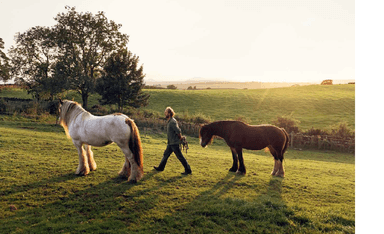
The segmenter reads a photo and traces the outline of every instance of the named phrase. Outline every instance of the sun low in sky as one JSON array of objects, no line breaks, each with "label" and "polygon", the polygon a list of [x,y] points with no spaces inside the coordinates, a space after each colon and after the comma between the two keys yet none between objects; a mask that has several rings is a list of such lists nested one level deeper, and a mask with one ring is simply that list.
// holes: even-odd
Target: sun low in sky
[{"label": "sun low in sky", "polygon": [[52,1],[0,0],[1,9],[0,20],[0,37],[4,39],[6,50],[14,44],[14,35],[19,32],[24,32],[33,26],[52,26],[56,23],[53,18],[60,12],[65,12],[65,5],[76,7],[77,12],[91,12],[95,14],[99,11],[104,11],[108,19],[123,25],[121,31],[131,36],[127,47],[134,53],[139,56],[148,80],[157,81],[165,81],[195,79],[235,81],[288,82],[309,82],[327,79],[355,79],[355,2],[348,0],[249,0],[232,1],[218,0],[191,1],[183,0],[174,1],[152,0],[143,1],[103,0],[88,1],[84,0]]}]

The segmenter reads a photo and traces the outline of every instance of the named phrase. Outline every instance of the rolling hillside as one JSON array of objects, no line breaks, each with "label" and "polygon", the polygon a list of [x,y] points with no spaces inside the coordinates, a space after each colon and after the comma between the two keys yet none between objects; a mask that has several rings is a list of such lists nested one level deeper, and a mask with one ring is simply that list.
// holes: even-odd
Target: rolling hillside
[{"label": "rolling hillside", "polygon": [[217,120],[234,119],[241,118],[252,124],[256,124],[269,123],[279,115],[286,116],[291,116],[301,122],[299,126],[303,129],[308,129],[313,127],[322,129],[343,121],[347,122],[349,126],[354,129],[355,123],[355,85],[340,85],[326,86],[315,85],[309,86],[269,89],[247,90],[144,90],[151,95],[149,104],[145,109],[158,112],[162,114],[164,109],[168,106],[173,107],[177,114],[181,115],[186,114],[202,114],[213,121]]},{"label": "rolling hillside", "polygon": [[[299,127],[304,130],[312,127],[322,129],[327,128],[340,122],[346,122],[353,130],[355,126],[355,85],[336,85],[328,86],[313,85],[308,86],[266,89],[256,89],[250,90],[230,89],[182,90],[171,90],[165,89],[159,90],[147,89],[143,91],[151,95],[148,106],[141,109],[159,113],[162,117],[164,109],[168,106],[173,107],[178,116],[189,115],[201,115],[208,118],[212,121],[231,119],[240,119],[252,124],[258,124],[269,123],[278,116],[290,116],[300,121]],[[19,89],[13,89],[11,90],[1,90],[0,97],[32,98],[26,91]],[[99,94],[92,94],[89,99],[89,106],[91,107],[98,103]],[[76,93],[69,91],[66,98],[75,100],[81,103],[81,97]]]}]

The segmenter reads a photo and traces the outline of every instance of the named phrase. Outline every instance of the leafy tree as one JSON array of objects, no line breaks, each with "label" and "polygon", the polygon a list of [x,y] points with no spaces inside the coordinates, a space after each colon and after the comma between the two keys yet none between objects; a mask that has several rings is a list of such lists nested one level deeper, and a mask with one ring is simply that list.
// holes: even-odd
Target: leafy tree
[{"label": "leafy tree", "polygon": [[54,96],[59,93],[65,88],[66,81],[62,79],[55,79],[53,71],[56,64],[57,48],[54,42],[54,33],[51,28],[37,26],[39,27],[34,27],[28,30],[24,33],[18,33],[16,37],[16,46],[10,49],[10,55],[12,63],[12,74],[16,79],[17,82],[27,86],[29,93],[31,93],[38,99],[53,99]]},{"label": "leafy tree", "polygon": [[120,32],[121,25],[107,19],[103,12],[99,12],[95,15],[89,12],[83,13],[79,13],[73,8],[66,6],[68,12],[59,14],[56,17],[57,25],[54,26],[56,33],[56,37],[59,48],[59,53],[58,62],[60,66],[59,72],[68,76],[71,89],[75,89],[82,95],[83,107],[87,109],[88,103],[88,97],[94,90],[100,68],[104,66],[106,59],[113,53],[126,47],[129,36]]},{"label": "leafy tree", "polygon": [[172,84],[173,85],[169,85],[168,84],[167,89],[177,89],[177,87],[176,86]]},{"label": "leafy tree", "polygon": [[5,82],[10,79],[10,70],[11,68],[9,63],[9,59],[6,55],[2,50],[3,48],[4,50],[4,42],[2,38],[0,38],[0,80],[4,81]]},{"label": "leafy tree", "polygon": [[139,57],[124,49],[112,54],[112,55],[108,58],[104,67],[104,73],[100,79],[98,79],[96,91],[102,96],[100,103],[103,104],[117,104],[120,112],[122,111],[123,107],[127,105],[133,107],[137,108],[141,106],[146,106],[148,103],[149,95],[142,92],[142,88],[145,86],[144,81],[143,66],[138,67]]}]

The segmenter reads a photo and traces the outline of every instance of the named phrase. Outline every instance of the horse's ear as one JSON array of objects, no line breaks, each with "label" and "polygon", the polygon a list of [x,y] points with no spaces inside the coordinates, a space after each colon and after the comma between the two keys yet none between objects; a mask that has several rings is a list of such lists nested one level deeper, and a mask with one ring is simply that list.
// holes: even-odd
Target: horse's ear
[{"label": "horse's ear", "polygon": [[63,104],[63,102],[61,98],[59,98],[59,103],[62,104]]}]

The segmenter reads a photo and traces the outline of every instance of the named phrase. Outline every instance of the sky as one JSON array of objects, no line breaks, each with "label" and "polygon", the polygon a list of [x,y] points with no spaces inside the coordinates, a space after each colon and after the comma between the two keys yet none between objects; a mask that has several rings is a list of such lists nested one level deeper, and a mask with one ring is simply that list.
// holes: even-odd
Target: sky
[{"label": "sky", "polygon": [[108,19],[123,25],[120,31],[129,35],[128,49],[139,57],[148,81],[205,80],[280,82],[316,82],[326,79],[342,80],[347,79],[355,79],[355,2],[351,0],[198,0],[191,1],[181,0],[133,0],[63,0],[59,1],[43,0],[0,0],[0,36],[5,42],[6,52],[10,46],[14,45],[14,37],[17,32],[22,33],[34,26],[52,26],[56,23],[53,18],[59,13],[66,12],[65,5],[76,7],[77,12],[91,12],[95,14],[99,11],[103,11]]}]

